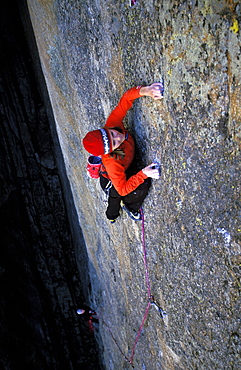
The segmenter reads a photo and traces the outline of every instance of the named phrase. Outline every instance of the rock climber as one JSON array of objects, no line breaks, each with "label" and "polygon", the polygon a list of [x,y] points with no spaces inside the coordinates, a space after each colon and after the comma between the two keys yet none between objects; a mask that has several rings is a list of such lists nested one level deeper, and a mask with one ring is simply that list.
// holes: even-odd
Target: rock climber
[{"label": "rock climber", "polygon": [[126,91],[120,100],[117,106],[111,113],[108,118],[104,127],[87,133],[83,140],[83,146],[89,153],[102,159],[102,166],[100,178],[100,184],[102,188],[108,196],[108,204],[106,214],[111,223],[114,223],[120,214],[121,205],[132,219],[137,221],[141,220],[140,208],[147,194],[151,184],[151,178],[155,179],[159,179],[159,170],[153,163],[134,174],[131,173],[135,151],[134,140],[123,124],[123,120],[128,110],[132,107],[134,100],[143,96],[151,97],[155,100],[163,98],[163,87],[162,83],[154,83],[148,86],[136,86]]},{"label": "rock climber", "polygon": [[84,319],[88,322],[90,321],[93,322],[97,323],[99,322],[97,318],[98,317],[92,317],[97,315],[97,313],[89,307],[85,305],[81,308],[77,309],[77,313],[78,315],[82,315]]}]

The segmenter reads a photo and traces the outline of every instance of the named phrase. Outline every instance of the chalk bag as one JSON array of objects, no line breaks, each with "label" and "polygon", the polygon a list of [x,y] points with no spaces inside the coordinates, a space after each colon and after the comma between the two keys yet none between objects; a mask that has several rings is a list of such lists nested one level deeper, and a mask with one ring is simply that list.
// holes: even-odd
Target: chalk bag
[{"label": "chalk bag", "polygon": [[87,172],[90,178],[94,178],[96,179],[100,177],[100,171],[102,163],[101,158],[97,156],[92,156],[94,155],[90,156],[89,155],[88,161],[87,168],[86,166]]}]

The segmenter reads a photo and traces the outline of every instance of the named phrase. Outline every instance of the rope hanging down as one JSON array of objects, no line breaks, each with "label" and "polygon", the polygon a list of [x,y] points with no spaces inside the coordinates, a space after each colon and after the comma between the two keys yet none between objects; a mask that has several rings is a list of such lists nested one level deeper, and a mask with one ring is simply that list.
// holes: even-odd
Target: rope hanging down
[{"label": "rope hanging down", "polygon": [[161,318],[164,319],[167,314],[166,313],[162,308],[158,306],[158,304],[154,301],[154,297],[151,293],[149,274],[147,260],[146,246],[145,239],[144,217],[144,213],[142,207],[140,209],[141,214],[142,226],[142,241],[143,255],[143,259],[145,270],[145,277],[148,296],[148,302],[142,321],[135,339],[134,344],[131,351],[131,355],[129,359],[124,353],[123,353],[112,332],[108,325],[103,321],[103,324],[107,327],[110,332],[110,333],[120,352],[127,362],[129,362],[132,366],[134,368],[133,362],[135,353],[136,346],[138,342],[140,336],[144,325],[147,318],[149,309],[152,304],[157,309],[160,314]]},{"label": "rope hanging down", "polygon": [[148,313],[150,306],[151,289],[150,286],[149,274],[147,262],[147,258],[146,247],[145,238],[144,219],[144,213],[142,208],[141,206],[140,213],[141,211],[142,229],[142,239],[143,257],[144,265],[145,269],[146,283],[148,295],[149,300],[143,318],[138,332],[133,346],[131,356],[129,361],[132,365],[133,362],[135,351],[136,346],[138,342],[140,335],[144,325],[147,318]]}]

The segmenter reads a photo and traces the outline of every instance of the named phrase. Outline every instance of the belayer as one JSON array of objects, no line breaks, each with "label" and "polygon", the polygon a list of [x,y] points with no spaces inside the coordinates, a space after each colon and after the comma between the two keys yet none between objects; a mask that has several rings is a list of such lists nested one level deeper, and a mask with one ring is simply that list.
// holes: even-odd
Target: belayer
[{"label": "belayer", "polygon": [[95,311],[88,306],[84,305],[82,305],[82,307],[78,309],[76,310],[78,311],[76,311],[78,315],[82,315],[86,321],[91,320],[94,322],[98,323],[98,319],[93,317],[94,316],[98,315],[97,314]]},{"label": "belayer", "polygon": [[87,133],[83,140],[83,147],[93,156],[100,157],[102,162],[100,176],[100,184],[102,188],[108,196],[108,206],[106,211],[106,215],[110,222],[114,223],[120,214],[121,203],[123,208],[131,218],[138,221],[141,220],[140,208],[149,190],[151,183],[151,178],[159,179],[159,171],[154,162],[133,175],[130,170],[130,166],[133,162],[135,151],[134,140],[123,124],[123,120],[128,110],[132,107],[134,100],[143,96],[149,96],[156,100],[163,98],[163,87],[162,83],[154,83],[149,86],[140,86],[134,87],[126,91],[120,100],[117,106],[111,113],[108,118],[104,127]]},{"label": "belayer", "polygon": [[[99,322],[98,318],[97,318],[97,313],[88,306],[84,305],[81,307],[83,308],[77,309],[77,311],[76,311],[78,315],[82,315],[82,317],[86,320],[89,327],[90,332],[93,332],[94,330],[93,322],[95,323],[99,323]],[[96,317],[92,317],[95,316],[96,316]]]}]

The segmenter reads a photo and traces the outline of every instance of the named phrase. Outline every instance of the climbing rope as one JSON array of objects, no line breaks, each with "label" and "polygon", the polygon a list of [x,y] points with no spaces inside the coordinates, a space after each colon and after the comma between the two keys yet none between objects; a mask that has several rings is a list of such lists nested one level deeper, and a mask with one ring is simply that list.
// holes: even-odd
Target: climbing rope
[{"label": "climbing rope", "polygon": [[144,213],[142,207],[140,209],[142,224],[142,243],[143,255],[143,259],[145,270],[145,276],[148,298],[148,303],[140,326],[133,345],[130,358],[129,358],[124,354],[114,336],[112,332],[110,327],[102,320],[104,325],[107,327],[110,333],[112,338],[116,344],[121,354],[127,362],[129,362],[132,366],[134,368],[133,362],[135,353],[135,350],[144,325],[146,321],[148,314],[149,309],[151,305],[155,305],[154,306],[159,312],[162,319],[166,316],[166,312],[159,307],[157,303],[154,301],[154,297],[151,293],[150,281],[149,277],[149,273],[147,261],[147,256],[145,238],[144,217]]},{"label": "climbing rope", "polygon": [[132,365],[134,359],[135,349],[137,344],[142,330],[148,315],[148,313],[151,303],[150,304],[151,292],[150,283],[148,267],[147,260],[146,246],[145,239],[144,217],[144,213],[142,207],[140,209],[142,224],[142,241],[143,257],[144,265],[145,269],[146,283],[148,295],[149,300],[141,323],[140,327],[135,340],[131,353],[131,356],[129,361]]},{"label": "climbing rope", "polygon": [[152,297],[151,296],[151,293],[150,282],[148,269],[147,260],[146,245],[145,240],[145,236],[144,219],[144,213],[142,207],[140,209],[142,224],[142,239],[143,257],[145,269],[146,278],[146,282],[148,294],[148,298]]}]

